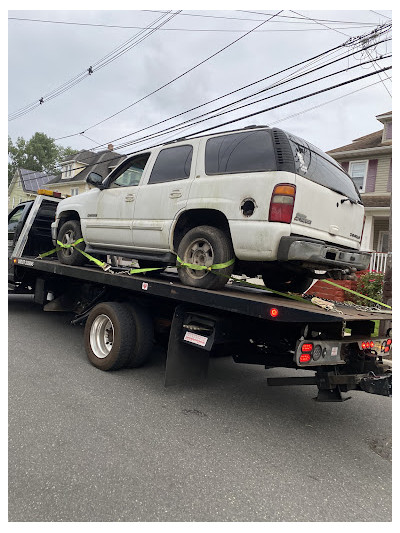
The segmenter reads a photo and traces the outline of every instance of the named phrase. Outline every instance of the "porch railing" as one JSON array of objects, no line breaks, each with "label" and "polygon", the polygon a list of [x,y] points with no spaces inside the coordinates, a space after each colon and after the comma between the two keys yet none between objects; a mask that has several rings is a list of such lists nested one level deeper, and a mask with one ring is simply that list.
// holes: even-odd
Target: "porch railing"
[{"label": "porch railing", "polygon": [[369,272],[375,271],[385,273],[388,259],[389,253],[375,252],[371,252],[370,255]]}]

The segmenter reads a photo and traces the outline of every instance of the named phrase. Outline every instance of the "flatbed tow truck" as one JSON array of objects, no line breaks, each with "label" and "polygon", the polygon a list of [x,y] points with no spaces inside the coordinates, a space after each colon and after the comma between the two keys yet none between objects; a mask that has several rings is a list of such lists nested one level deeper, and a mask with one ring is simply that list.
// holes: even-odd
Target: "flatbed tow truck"
[{"label": "flatbed tow truck", "polygon": [[68,311],[74,314],[71,324],[85,324],[85,347],[90,363],[102,370],[115,370],[126,366],[136,367],[146,363],[156,340],[168,344],[164,385],[192,383],[206,377],[210,356],[230,355],[236,363],[258,364],[268,368],[280,367],[310,370],[310,376],[267,378],[268,385],[316,385],[318,389],[317,401],[344,401],[343,393],[353,389],[390,397],[392,389],[391,369],[385,362],[392,349],[391,327],[383,338],[372,337],[376,319],[391,324],[391,311],[336,305],[331,309],[322,308],[305,299],[295,300],[252,286],[242,286],[240,281],[231,281],[221,290],[205,290],[182,285],[174,272],[129,275],[127,268],[115,265],[105,271],[96,265],[72,266],[61,264],[54,254],[44,258],[37,256],[54,248],[50,226],[60,199],[43,193],[24,205],[14,232],[9,237],[9,292],[13,294],[33,294],[35,302],[46,311]]}]

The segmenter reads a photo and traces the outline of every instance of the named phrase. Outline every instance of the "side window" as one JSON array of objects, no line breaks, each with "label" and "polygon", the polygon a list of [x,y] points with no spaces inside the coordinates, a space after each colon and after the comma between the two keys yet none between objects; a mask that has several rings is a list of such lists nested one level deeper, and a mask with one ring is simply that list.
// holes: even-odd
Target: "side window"
[{"label": "side window", "polygon": [[193,152],[193,147],[190,145],[183,145],[164,149],[160,151],[152,170],[148,184],[161,183],[189,178]]},{"label": "side window", "polygon": [[260,131],[253,131],[243,132],[215,137],[208,140],[206,144],[205,159],[205,171],[207,175],[234,173],[266,171],[276,170],[276,164],[272,139],[270,133],[264,129]]},{"label": "side window", "polygon": [[16,210],[9,219],[8,222],[8,232],[11,233],[15,231],[20,220],[23,212],[26,206],[22,206]]},{"label": "side window", "polygon": [[116,178],[111,182],[110,188],[137,186],[139,183],[150,154],[142,154],[131,159],[125,164],[117,175],[116,173]]}]

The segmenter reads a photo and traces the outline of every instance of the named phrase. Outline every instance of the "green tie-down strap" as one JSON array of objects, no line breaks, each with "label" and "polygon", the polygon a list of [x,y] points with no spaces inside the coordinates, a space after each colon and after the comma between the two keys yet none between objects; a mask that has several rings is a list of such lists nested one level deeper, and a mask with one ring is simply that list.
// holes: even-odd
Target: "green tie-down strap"
[{"label": "green tie-down strap", "polygon": [[77,245],[84,241],[84,238],[80,238],[73,242],[74,243],[65,244],[58,240],[56,241],[58,246],[48,252],[43,253],[38,256],[39,258],[43,258],[52,254],[60,250],[61,249],[65,249],[73,247],[79,252],[83,255],[89,260],[93,262],[104,270],[106,271],[110,269],[110,265],[95,258],[81,249],[77,248]]},{"label": "green tie-down strap", "polygon": [[209,271],[222,269],[226,268],[231,265],[235,262],[235,259],[232,259],[224,263],[216,264],[209,266],[201,265],[186,263],[177,256],[177,260],[180,265],[178,266],[183,267],[187,267],[194,270],[207,270]]},{"label": "green tie-down strap", "polygon": [[[67,248],[74,247],[89,260],[93,262],[101,268],[106,271],[110,269],[110,265],[95,258],[77,247],[77,245],[85,240],[81,238],[70,244],[63,244],[61,241],[57,240],[57,247],[47,252],[41,254],[37,257],[43,258],[52,254],[63,248]],[[236,280],[229,276],[225,276],[221,273],[214,272],[217,275],[224,276],[228,279],[232,279],[235,283],[260,289],[291,299],[299,301],[309,301],[296,294],[290,293],[285,293],[278,291],[242,280]],[[211,271],[220,270],[228,267],[235,262],[234,258],[226,262],[209,266],[186,263],[178,256],[177,257],[178,267],[186,267],[195,270],[206,270]],[[326,283],[342,289],[355,295],[385,307],[392,309],[392,307],[362,294],[347,288],[328,280],[321,280]],[[135,274],[160,270],[164,270],[164,267],[153,267],[147,268],[130,269],[129,274]]]},{"label": "green tie-down strap", "polygon": [[386,304],[379,301],[373,299],[369,297],[345,287],[331,281],[324,279],[325,280],[321,280],[326,283],[339,288],[343,290],[351,293],[355,295],[364,299],[368,300],[385,307],[392,309],[392,307]]}]

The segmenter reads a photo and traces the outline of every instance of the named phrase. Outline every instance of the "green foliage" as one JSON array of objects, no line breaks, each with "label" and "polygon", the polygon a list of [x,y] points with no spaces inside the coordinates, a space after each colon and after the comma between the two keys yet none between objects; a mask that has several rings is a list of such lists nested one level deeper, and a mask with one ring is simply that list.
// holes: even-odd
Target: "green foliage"
[{"label": "green foliage", "polygon": [[[377,301],[382,301],[382,297],[384,274],[378,272],[372,271],[374,272],[368,272],[364,274],[358,278],[356,291]],[[355,297],[355,303],[362,305],[368,305],[368,300],[363,299],[359,297]],[[369,303],[372,305],[372,302]]]},{"label": "green foliage", "polygon": [[43,133],[37,132],[27,141],[22,137],[18,137],[15,143],[8,136],[8,154],[9,158],[8,169],[8,183],[10,183],[15,173],[18,168],[23,168],[34,171],[45,172],[48,174],[56,174],[60,171],[59,164],[60,162],[69,158],[78,151],[68,147],[63,147],[55,144],[54,140]]}]

